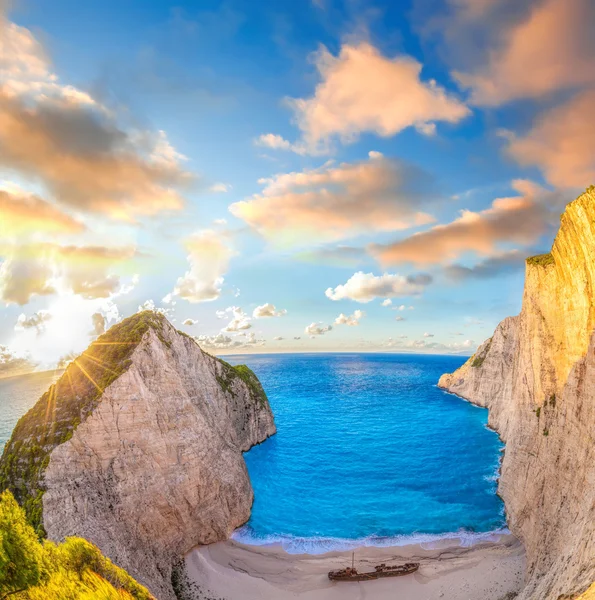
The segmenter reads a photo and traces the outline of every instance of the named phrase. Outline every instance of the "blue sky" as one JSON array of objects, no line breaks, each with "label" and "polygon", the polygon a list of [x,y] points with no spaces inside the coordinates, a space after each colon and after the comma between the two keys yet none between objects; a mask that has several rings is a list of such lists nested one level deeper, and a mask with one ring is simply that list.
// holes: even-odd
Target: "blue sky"
[{"label": "blue sky", "polygon": [[8,373],[36,363],[40,369],[84,348],[103,328],[147,305],[166,311],[170,319],[213,352],[355,350],[471,353],[501,319],[520,310],[525,256],[549,250],[562,207],[595,179],[592,148],[595,132],[588,110],[595,98],[595,10],[590,0],[414,0],[407,2],[337,0],[190,2],[77,2],[54,0],[51,11],[40,1],[26,0],[4,9],[0,52],[0,188],[4,226],[0,232],[0,371]]}]

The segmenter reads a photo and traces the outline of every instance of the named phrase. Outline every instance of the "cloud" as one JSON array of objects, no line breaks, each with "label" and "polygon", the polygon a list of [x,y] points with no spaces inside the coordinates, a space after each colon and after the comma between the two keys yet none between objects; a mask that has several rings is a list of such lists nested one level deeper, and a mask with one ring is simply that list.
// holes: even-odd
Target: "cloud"
[{"label": "cloud", "polygon": [[362,132],[372,132],[383,137],[393,136],[411,125],[427,133],[435,121],[457,123],[471,113],[467,107],[433,80],[421,81],[422,65],[411,57],[402,55],[391,58],[383,57],[378,50],[368,43],[361,42],[353,44],[344,44],[336,58],[324,46],[314,55],[314,61],[322,80],[316,87],[313,97],[304,99],[292,99],[288,101],[293,110],[305,144],[308,149],[315,152],[327,148],[332,138],[338,137],[344,143],[354,142]]},{"label": "cloud", "polygon": [[395,317],[395,320],[399,322],[405,321],[405,318],[399,315]]},{"label": "cloud", "polygon": [[34,370],[39,365],[24,355],[20,355],[5,345],[0,345],[0,379],[25,374]]},{"label": "cloud", "polygon": [[280,336],[277,336],[273,338],[276,341],[280,341],[284,339],[284,338]]},{"label": "cloud", "polygon": [[225,310],[232,313],[233,317],[229,323],[221,330],[227,332],[236,332],[252,328],[251,318],[244,312],[242,308],[233,306]]},{"label": "cloud", "polygon": [[257,338],[255,334],[251,332],[243,338],[237,337],[233,338],[222,333],[213,336],[203,335],[197,336],[194,338],[202,348],[217,350],[236,350],[246,348],[250,348],[265,345],[266,340]]},{"label": "cloud", "polygon": [[293,340],[294,339],[295,340],[299,340],[302,338],[299,336],[294,336]]},{"label": "cloud", "polygon": [[20,314],[15,325],[15,331],[22,331],[33,328],[37,330],[38,333],[42,331],[46,322],[52,319],[52,314],[45,310],[41,310],[28,317],[23,313]]},{"label": "cloud", "polygon": [[173,308],[158,307],[152,299],[148,299],[142,304],[138,306],[137,312],[150,311],[163,315],[169,318],[173,312]]},{"label": "cloud", "polygon": [[345,284],[332,288],[328,288],[325,293],[328,298],[335,301],[349,299],[362,303],[367,303],[377,298],[397,297],[417,295],[421,294],[432,281],[431,275],[419,274],[407,276],[385,273],[379,276],[360,271],[354,274]]},{"label": "cloud", "polygon": [[0,189],[0,237],[4,239],[16,239],[31,233],[64,234],[71,234],[83,232],[86,228],[84,224],[65,213],[52,204],[35,195],[27,193],[15,187],[11,189]]},{"label": "cloud", "polygon": [[198,321],[190,318],[187,319],[183,321],[183,325],[192,326],[198,323]]},{"label": "cloud", "polygon": [[511,250],[486,259],[470,267],[458,264],[448,265],[444,267],[444,271],[447,277],[452,280],[457,282],[472,279],[486,279],[519,270],[525,267],[526,253],[516,250]]},{"label": "cloud", "polygon": [[275,150],[291,151],[301,155],[307,154],[307,147],[302,143],[294,144],[285,139],[281,136],[277,134],[267,133],[268,134],[263,134],[254,140],[255,145],[269,148]]},{"label": "cloud", "polygon": [[0,299],[7,304],[15,303],[23,306],[35,295],[43,296],[70,291],[87,299],[106,298],[118,292],[120,277],[112,272],[113,267],[131,260],[138,255],[133,247],[75,246],[63,246],[47,243],[0,247],[0,254],[4,254],[4,260],[0,266]]},{"label": "cloud", "polygon": [[312,323],[305,328],[305,333],[313,337],[323,335],[333,330],[331,325],[325,325],[319,322],[320,323]]},{"label": "cloud", "polygon": [[[593,108],[595,104],[595,88],[576,95],[567,102],[546,111],[540,115],[528,133],[522,137],[511,136],[508,151],[522,166],[536,166],[541,169],[549,182],[557,187],[586,187],[595,181],[595,121],[593,117]],[[592,69],[595,74],[595,57]]]},{"label": "cloud", "polygon": [[277,310],[273,304],[268,303],[256,307],[253,312],[253,317],[256,318],[279,317],[287,315],[287,310],[283,309]]},{"label": "cloud", "polygon": [[223,235],[211,230],[203,230],[186,240],[185,245],[188,252],[188,260],[190,268],[183,277],[178,278],[173,294],[193,303],[215,300],[220,296],[225,274],[228,268],[230,259],[235,253]]},{"label": "cloud", "polygon": [[82,90],[60,83],[51,68],[43,48],[28,30],[17,26],[0,15],[0,167],[17,173],[23,178],[38,181],[55,201],[76,209],[104,215],[121,221],[133,221],[136,216],[151,216],[163,211],[180,210],[184,203],[180,192],[192,182],[192,176],[181,167],[184,157],[174,150],[163,131],[149,131],[123,125],[123,118]]},{"label": "cloud", "polygon": [[397,339],[390,338],[382,345],[385,347],[405,351],[420,351],[432,353],[436,353],[441,352],[451,354],[469,354],[478,348],[475,341],[469,339],[459,343],[445,343],[430,341],[426,339],[418,340],[407,340],[407,336],[401,336]]},{"label": "cloud", "polygon": [[[497,29],[485,64],[481,64],[469,72],[455,71],[454,75],[462,86],[471,90],[471,103],[479,105],[496,106],[516,99],[538,97],[563,89],[574,89],[595,84],[595,39],[593,35],[593,24],[595,20],[595,4],[590,0],[546,0],[539,2],[533,2],[529,11],[521,13],[513,23],[486,15],[499,4],[495,2],[484,2],[483,23],[493,23]],[[462,1],[461,5],[471,4]]]},{"label": "cloud", "polygon": [[355,310],[353,314],[348,316],[342,313],[335,319],[334,324],[339,325],[358,326],[361,319],[365,316],[365,312],[360,310]]},{"label": "cloud", "polygon": [[387,307],[391,305],[392,303],[392,301],[389,297],[382,302],[382,306],[385,307]]},{"label": "cloud", "polygon": [[527,180],[515,180],[512,187],[521,195],[496,199],[489,208],[478,212],[463,210],[460,217],[448,224],[435,226],[428,230],[388,245],[372,245],[369,251],[384,265],[393,265],[403,263],[412,263],[418,265],[440,264],[454,260],[467,252],[473,252],[487,257],[499,253],[498,244],[511,243],[530,245],[539,239],[555,221],[564,205],[561,197]]},{"label": "cloud", "polygon": [[209,187],[209,191],[215,193],[224,193],[229,192],[232,188],[233,187],[229,184],[221,183],[215,183]]},{"label": "cloud", "polygon": [[263,192],[245,200],[233,204],[228,208],[233,215],[243,220],[271,242],[286,246],[301,246],[339,240],[370,232],[399,230],[430,223],[434,218],[419,209],[421,203],[430,200],[424,190],[427,180],[417,169],[376,152],[370,152],[369,159],[360,162],[335,165],[328,163],[316,169],[277,175],[271,178],[259,180],[264,186]]},{"label": "cloud", "polygon": [[434,334],[426,332],[426,333],[423,334],[425,338],[435,337],[434,336]]},{"label": "cloud", "polygon": [[92,326],[93,328],[91,332],[91,336],[98,336],[103,334],[106,330],[106,325],[107,321],[105,316],[101,313],[97,312],[91,316]]}]

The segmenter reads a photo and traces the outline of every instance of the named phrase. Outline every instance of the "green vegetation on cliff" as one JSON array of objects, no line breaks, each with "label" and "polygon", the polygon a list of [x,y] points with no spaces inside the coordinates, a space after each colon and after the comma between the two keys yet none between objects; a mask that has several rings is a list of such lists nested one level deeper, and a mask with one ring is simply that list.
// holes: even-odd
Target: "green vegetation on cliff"
[{"label": "green vegetation on cliff", "polygon": [[49,463],[49,456],[54,448],[70,439],[78,425],[93,411],[105,389],[123,373],[127,370],[131,363],[130,356],[149,328],[154,328],[161,338],[165,316],[151,311],[144,311],[121,321],[91,344],[85,352],[71,362],[62,376],[18,422],[0,460],[0,490],[9,489],[24,509],[30,522],[41,537],[45,535],[42,522],[43,473]]},{"label": "green vegetation on cliff", "polygon": [[90,600],[100,598],[104,600],[154,600],[151,594],[124,571],[102,555],[98,548],[82,538],[71,537],[58,545],[48,541],[40,542],[32,526],[27,522],[25,513],[8,490],[0,494],[0,600],[8,598],[19,600],[54,600],[58,598],[67,598],[71,600]]},{"label": "green vegetation on cliff", "polygon": [[245,365],[241,365],[233,366],[225,361],[215,357],[223,366],[222,374],[217,376],[217,380],[224,392],[235,395],[232,385],[233,381],[239,377],[247,386],[250,392],[251,399],[255,402],[258,402],[261,407],[265,407],[267,403],[267,396],[260,382],[257,377],[251,369]]},{"label": "green vegetation on cliff", "polygon": [[532,265],[543,266],[547,266],[555,263],[554,258],[551,253],[544,254],[533,256],[526,259],[527,264]]}]

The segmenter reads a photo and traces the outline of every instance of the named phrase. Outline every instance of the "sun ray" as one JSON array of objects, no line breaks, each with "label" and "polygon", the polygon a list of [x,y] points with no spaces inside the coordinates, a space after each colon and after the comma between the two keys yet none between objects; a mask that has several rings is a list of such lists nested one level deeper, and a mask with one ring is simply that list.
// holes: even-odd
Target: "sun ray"
[{"label": "sun ray", "polygon": [[[45,422],[49,422],[50,412],[55,412],[55,405],[56,385],[54,384],[50,387],[48,400],[46,406]],[[52,406],[54,407],[52,410]]]},{"label": "sun ray", "polygon": [[85,376],[96,388],[100,393],[103,393],[103,390],[101,388],[95,381],[82,365],[78,362],[78,358],[73,361],[73,362]]},{"label": "sun ray", "polygon": [[69,368],[67,366],[66,373],[70,386],[72,397],[76,397],[76,393],[72,379],[71,373]]},{"label": "sun ray", "polygon": [[118,373],[107,366],[104,361],[102,361],[92,356],[85,351],[82,354],[79,358],[85,358],[90,360],[99,366],[103,368],[111,373],[115,375],[118,375]]}]

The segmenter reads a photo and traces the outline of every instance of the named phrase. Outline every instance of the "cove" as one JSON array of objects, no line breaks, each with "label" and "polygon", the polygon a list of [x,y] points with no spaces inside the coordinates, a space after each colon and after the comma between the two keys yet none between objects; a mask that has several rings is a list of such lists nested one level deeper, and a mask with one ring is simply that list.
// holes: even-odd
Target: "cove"
[{"label": "cove", "polygon": [[435,387],[441,373],[453,371],[465,361],[465,357],[392,354],[280,354],[225,357],[232,364],[246,364],[255,371],[267,392],[279,433],[244,455],[256,496],[249,523],[234,533],[234,539],[251,544],[281,543],[288,552],[317,553],[366,545],[384,546],[427,541],[445,537],[458,537],[467,544],[505,528],[504,507],[495,490],[502,446],[497,434],[487,428],[487,412]]}]

